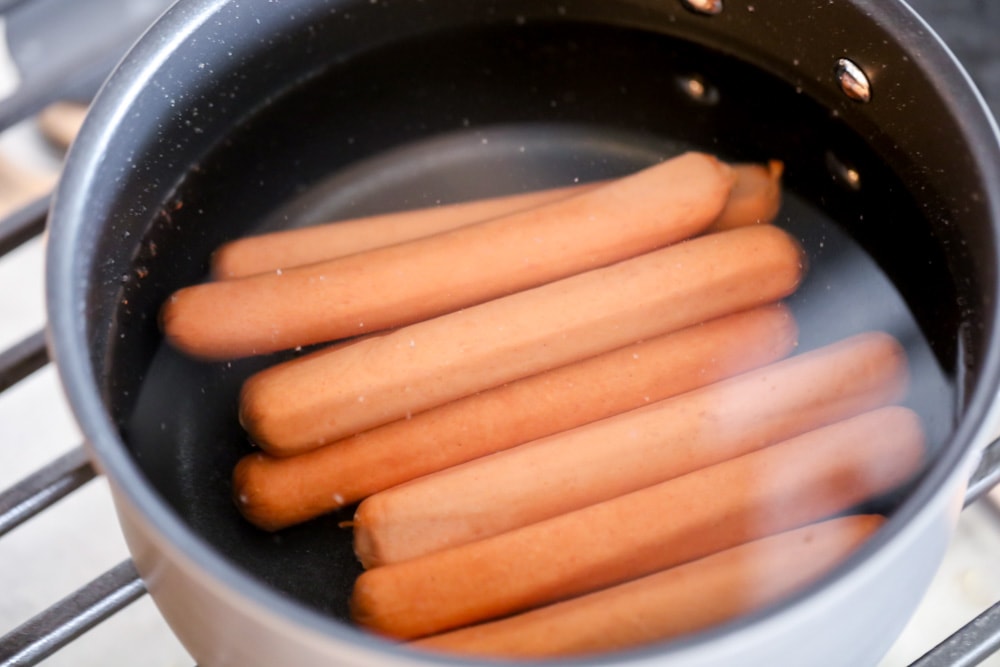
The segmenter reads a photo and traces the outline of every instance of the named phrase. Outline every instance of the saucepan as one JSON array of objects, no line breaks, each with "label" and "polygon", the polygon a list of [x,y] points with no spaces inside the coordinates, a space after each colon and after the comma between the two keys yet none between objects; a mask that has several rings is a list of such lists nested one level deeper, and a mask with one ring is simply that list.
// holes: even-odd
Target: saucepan
[{"label": "saucepan", "polygon": [[677,665],[875,665],[902,629],[944,554],[969,476],[997,423],[1000,161],[996,127],[967,76],[924,22],[900,0],[180,0],[149,30],[106,81],[70,154],[52,209],[48,256],[48,296],[53,354],[96,465],[108,478],[134,562],[166,620],[200,665],[456,665],[461,659],[412,650],[359,629],[349,621],[347,598],[360,569],[352,552],[347,509],[272,533],[243,522],[231,498],[233,464],[253,447],[239,426],[236,398],[247,376],[296,352],[212,362],[190,359],[166,345],[158,324],[159,308],[176,289],[205,280],[214,248],[247,233],[615,177],[690,150],[711,152],[731,162],[782,161],[786,197],[776,222],[801,243],[809,262],[808,278],[787,305],[800,316],[799,346],[805,350],[866,329],[889,330],[905,345],[915,382],[907,401],[924,422],[930,453],[920,476],[875,509],[889,513],[885,527],[822,582],[766,610],[672,642],[573,660],[564,664]]}]

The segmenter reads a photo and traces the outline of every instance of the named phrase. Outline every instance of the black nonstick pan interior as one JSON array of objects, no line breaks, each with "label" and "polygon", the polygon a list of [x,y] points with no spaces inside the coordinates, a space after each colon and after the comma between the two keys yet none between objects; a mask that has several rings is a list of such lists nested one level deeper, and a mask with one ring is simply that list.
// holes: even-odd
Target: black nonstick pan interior
[{"label": "black nonstick pan interior", "polygon": [[[144,223],[124,242],[135,248],[128,269],[103,278],[118,300],[104,351],[105,394],[135,458],[158,491],[197,532],[231,560],[281,591],[343,619],[352,579],[361,571],[351,552],[350,533],[337,527],[351,509],[273,534],[263,533],[241,520],[231,500],[230,472],[238,458],[252,449],[236,420],[236,396],[247,374],[295,353],[208,365],[186,359],[160,342],[155,312],[173,289],[205,279],[210,253],[219,243],[251,232],[622,175],[689,149],[706,150],[731,161],[783,160],[787,197],[777,222],[801,241],[811,263],[807,281],[789,302],[801,323],[800,351],[870,328],[890,331],[906,345],[914,378],[908,403],[923,416],[932,446],[942,447],[954,427],[967,381],[963,356],[981,348],[984,334],[960,306],[982,297],[974,273],[954,279],[962,252],[941,250],[965,242],[946,222],[953,202],[903,150],[848,121],[796,84],[783,82],[740,59],[678,39],[626,26],[601,26],[575,22],[514,20],[475,29],[436,32],[358,53],[294,83],[284,94],[272,97],[204,152],[158,205],[133,212]],[[188,112],[172,132],[198,132],[197,102],[180,100]],[[899,498],[886,498],[873,509],[889,510]],[[142,188],[137,176],[122,187]]]}]

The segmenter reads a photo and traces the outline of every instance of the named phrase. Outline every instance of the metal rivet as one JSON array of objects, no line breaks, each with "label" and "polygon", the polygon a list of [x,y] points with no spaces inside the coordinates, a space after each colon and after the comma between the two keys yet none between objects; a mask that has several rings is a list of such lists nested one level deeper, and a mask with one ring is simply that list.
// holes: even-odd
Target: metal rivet
[{"label": "metal rivet", "polygon": [[825,158],[827,168],[835,180],[848,189],[854,191],[859,191],[861,188],[861,176],[857,169],[842,160],[832,152],[827,151]]},{"label": "metal rivet", "polygon": [[709,15],[717,15],[721,13],[723,9],[723,0],[681,0],[683,5],[689,9],[698,13]]},{"label": "metal rivet", "polygon": [[844,93],[851,99],[862,102],[870,101],[872,92],[870,81],[861,68],[849,59],[842,58],[837,61],[836,70],[836,76]]},{"label": "metal rivet", "polygon": [[677,77],[677,82],[680,89],[689,97],[696,102],[708,105],[713,105],[717,103],[720,97],[718,89],[699,75],[695,74],[693,75]]}]

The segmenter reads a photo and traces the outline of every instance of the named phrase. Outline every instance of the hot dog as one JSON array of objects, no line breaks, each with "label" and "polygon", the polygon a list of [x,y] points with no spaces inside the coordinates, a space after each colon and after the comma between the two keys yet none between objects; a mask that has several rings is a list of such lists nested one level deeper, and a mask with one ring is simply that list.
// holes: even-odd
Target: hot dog
[{"label": "hot dog", "polygon": [[[237,239],[223,245],[212,255],[212,274],[215,279],[237,278],[310,264],[428,236],[580,194],[604,183],[588,183],[526,193],[372,216],[280,231]],[[780,180],[782,169],[780,162],[772,161],[766,166],[751,164],[733,164],[734,184],[724,209],[707,231],[718,231],[744,225],[770,223],[776,216],[781,203]]]},{"label": "hot dog", "polygon": [[592,654],[635,647],[698,631],[768,606],[806,587],[833,569],[870,537],[885,522],[879,515],[856,515],[830,520],[746,543],[636,580],[500,620],[472,626],[414,641],[411,646],[428,650],[496,658],[534,658]]},{"label": "hot dog", "polygon": [[212,274],[215,279],[237,278],[310,264],[428,236],[563,199],[596,187],[601,183],[583,184],[432,207],[409,210],[279,231],[236,239],[219,247],[212,257]]},{"label": "hot dog", "polygon": [[361,502],[354,516],[355,551],[364,566],[371,567],[405,560],[494,535],[571,511],[711,465],[903,398],[907,382],[906,360],[902,348],[889,334],[867,333],[642,408],[487,456],[378,493]]},{"label": "hot dog", "polygon": [[829,517],[906,482],[920,469],[925,450],[922,430],[916,415],[904,408],[889,406],[635,492],[509,532],[411,560],[366,571],[356,581],[351,600],[352,615],[359,624],[390,637],[412,639],[492,619],[594,591],[702,557],[743,543]]},{"label": "hot dog", "polygon": [[787,355],[796,343],[797,326],[785,307],[774,305],[732,315],[661,336],[472,395],[296,456],[280,458],[261,453],[247,455],[234,471],[234,496],[243,515],[261,528],[275,530],[358,501],[378,491],[484,455],[659,400],[765,364]]},{"label": "hot dog", "polygon": [[332,351],[322,351],[266,369],[246,380],[241,395],[241,421],[253,439],[270,454],[293,455],[492,387],[614,349],[633,342],[780,299],[795,290],[804,272],[801,250],[794,240],[778,228],[764,224],[704,236],[625,261],[409,326]]},{"label": "hot dog", "polygon": [[776,218],[782,202],[781,191],[781,178],[784,167],[783,162],[772,160],[766,165],[747,164],[734,166],[735,181],[726,205],[718,217],[706,231],[715,232],[753,224],[769,224]]},{"label": "hot dog", "polygon": [[200,359],[229,359],[329,341],[367,332],[402,326],[602,266],[676,242],[702,232],[722,211],[733,183],[732,170],[712,156],[689,153],[573,197],[416,240],[283,271],[191,286],[175,292],[162,307],[159,319],[167,341],[183,352]]}]

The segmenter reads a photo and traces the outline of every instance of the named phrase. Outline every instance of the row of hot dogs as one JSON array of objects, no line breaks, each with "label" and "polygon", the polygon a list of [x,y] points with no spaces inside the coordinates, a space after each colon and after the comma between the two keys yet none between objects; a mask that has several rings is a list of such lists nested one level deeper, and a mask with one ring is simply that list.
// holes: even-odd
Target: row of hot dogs
[{"label": "row of hot dogs", "polygon": [[704,627],[779,599],[826,572],[877,528],[880,517],[831,518],[898,487],[919,471],[925,448],[918,418],[898,404],[909,383],[904,353],[889,335],[872,332],[788,358],[796,345],[797,323],[780,301],[795,291],[804,276],[805,259],[796,241],[770,223],[780,207],[780,164],[732,166],[693,152],[615,181],[383,216],[244,239],[226,245],[214,255],[214,281],[180,290],[163,308],[166,337],[181,350],[203,359],[236,357],[357,336],[265,370],[247,379],[240,398],[241,422],[262,451],[242,459],[234,474],[234,494],[245,517],[272,531],[360,501],[352,522],[356,551],[367,571],[358,579],[350,605],[357,622],[382,634],[434,648],[497,655],[553,655],[631,646]]}]

